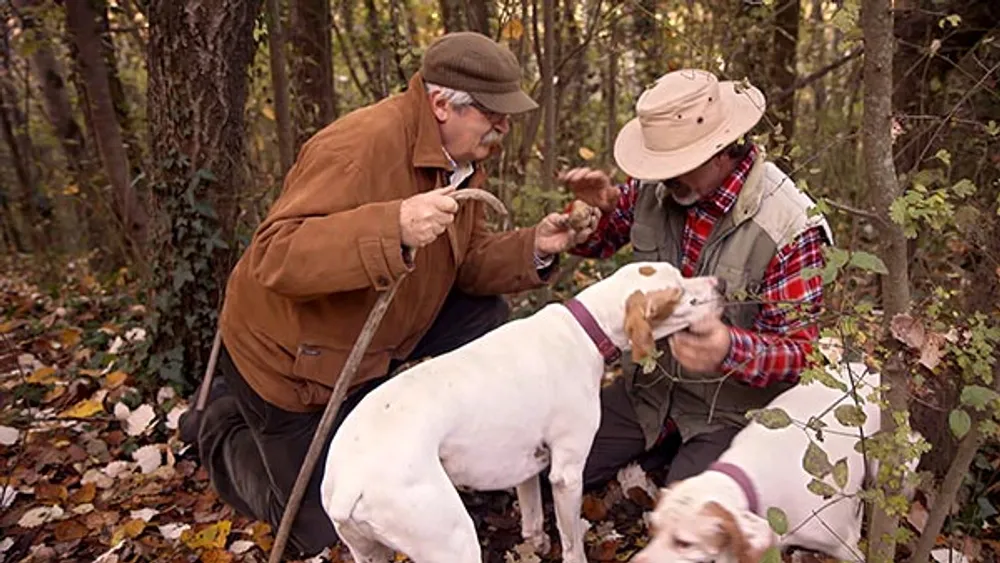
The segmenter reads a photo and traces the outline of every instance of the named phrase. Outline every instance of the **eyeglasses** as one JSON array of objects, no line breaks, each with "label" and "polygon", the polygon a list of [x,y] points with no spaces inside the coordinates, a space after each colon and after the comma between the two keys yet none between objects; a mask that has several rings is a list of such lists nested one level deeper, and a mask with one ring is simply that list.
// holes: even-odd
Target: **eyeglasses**
[{"label": "eyeglasses", "polygon": [[495,125],[507,118],[509,114],[495,112],[487,108],[481,104],[473,100],[469,105],[477,110],[490,122]]}]

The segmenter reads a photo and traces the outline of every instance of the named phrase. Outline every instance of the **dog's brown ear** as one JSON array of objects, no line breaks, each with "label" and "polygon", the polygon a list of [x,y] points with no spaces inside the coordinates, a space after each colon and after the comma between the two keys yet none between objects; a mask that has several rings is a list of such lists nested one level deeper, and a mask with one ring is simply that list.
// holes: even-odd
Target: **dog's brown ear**
[{"label": "dog's brown ear", "polygon": [[673,287],[665,289],[654,291],[647,294],[646,317],[651,323],[656,323],[661,322],[669,317],[679,305],[682,292],[680,288]]},{"label": "dog's brown ear", "polygon": [[655,347],[655,343],[650,322],[646,319],[647,297],[643,292],[637,290],[626,299],[624,329],[631,345],[633,361],[637,362],[651,354]]},{"label": "dog's brown ear", "polygon": [[[767,521],[755,515],[748,516],[755,521],[751,521],[746,517],[738,517],[719,503],[712,501],[705,504],[701,510],[701,514],[717,519],[717,526],[713,536],[707,539],[716,549],[733,554],[738,563],[758,563],[767,549],[774,545],[776,538],[770,530]],[[756,541],[751,541],[750,534]],[[764,529],[754,529],[760,527]]]}]

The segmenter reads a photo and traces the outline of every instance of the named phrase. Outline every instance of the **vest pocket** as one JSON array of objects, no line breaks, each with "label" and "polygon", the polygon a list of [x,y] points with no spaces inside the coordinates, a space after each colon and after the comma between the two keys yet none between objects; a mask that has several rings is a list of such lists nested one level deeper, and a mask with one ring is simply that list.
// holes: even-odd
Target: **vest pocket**
[{"label": "vest pocket", "polygon": [[635,259],[642,260],[658,260],[657,247],[657,238],[654,229],[647,225],[636,223],[632,227],[630,235],[633,248],[633,254]]}]

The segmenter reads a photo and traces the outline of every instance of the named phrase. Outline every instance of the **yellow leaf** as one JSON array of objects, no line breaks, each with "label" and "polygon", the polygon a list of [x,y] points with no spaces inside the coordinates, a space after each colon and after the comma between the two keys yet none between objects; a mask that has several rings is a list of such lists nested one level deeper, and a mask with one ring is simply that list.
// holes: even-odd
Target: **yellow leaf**
[{"label": "yellow leaf", "polygon": [[21,321],[14,319],[0,324],[0,334],[5,334],[11,332],[18,326],[21,324]]},{"label": "yellow leaf", "polygon": [[66,387],[62,385],[57,385],[54,387],[45,394],[42,400],[43,404],[47,404],[52,402],[64,395],[66,392]]},{"label": "yellow leaf", "polygon": [[594,158],[595,154],[592,150],[586,147],[580,147],[578,151],[579,156],[584,160],[590,160]]},{"label": "yellow leaf", "polygon": [[273,109],[269,106],[265,106],[261,109],[261,113],[269,120],[274,121],[275,119],[275,113]]},{"label": "yellow leaf", "polygon": [[79,372],[82,376],[83,375],[90,377],[94,377],[99,375],[102,373],[101,370],[93,369],[80,369]]},{"label": "yellow leaf", "polygon": [[106,377],[104,386],[109,389],[114,389],[122,385],[126,380],[129,375],[121,371],[115,371],[110,373]]},{"label": "yellow leaf", "polygon": [[185,541],[187,546],[193,549],[208,548],[224,548],[231,528],[231,521],[224,520],[201,530]]},{"label": "yellow leaf", "polygon": [[55,368],[48,366],[44,366],[35,370],[27,379],[27,383],[40,384],[45,384],[52,383],[58,379],[53,376],[56,372]]},{"label": "yellow leaf", "polygon": [[502,38],[509,40],[518,40],[522,37],[524,30],[523,25],[520,19],[514,18],[507,22],[502,31]]},{"label": "yellow leaf", "polygon": [[101,402],[93,399],[89,399],[80,402],[59,414],[60,417],[83,418],[89,417],[104,411],[103,406]]},{"label": "yellow leaf", "polygon": [[233,554],[224,549],[211,549],[200,554],[199,560],[205,563],[229,563],[233,561]]},{"label": "yellow leaf", "polygon": [[82,333],[80,329],[74,327],[72,328],[67,328],[62,331],[60,335],[60,342],[66,347],[72,347],[76,345],[80,342]]},{"label": "yellow leaf", "polygon": [[125,538],[136,538],[143,532],[146,526],[146,522],[141,519],[131,519],[123,525],[119,527],[114,531],[111,542],[111,545],[115,545]]},{"label": "yellow leaf", "polygon": [[64,189],[63,194],[66,195],[77,195],[80,190],[77,184],[70,184]]},{"label": "yellow leaf", "polygon": [[273,540],[271,527],[266,523],[260,521],[256,521],[249,526],[250,535],[253,541],[265,552],[269,552],[273,544]]}]

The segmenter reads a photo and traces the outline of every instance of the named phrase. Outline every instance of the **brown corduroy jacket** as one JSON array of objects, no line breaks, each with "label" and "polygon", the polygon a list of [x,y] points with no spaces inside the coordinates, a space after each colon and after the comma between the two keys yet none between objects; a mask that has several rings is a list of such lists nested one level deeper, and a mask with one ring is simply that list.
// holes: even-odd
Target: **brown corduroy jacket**
[{"label": "brown corduroy jacket", "polygon": [[[403,260],[398,213],[402,199],[446,185],[450,165],[419,73],[412,78],[407,91],[351,113],[332,123],[306,142],[286,179],[281,193],[230,276],[221,317],[222,339],[237,368],[252,388],[266,400],[283,409],[300,412],[322,408],[379,293],[407,273],[361,363],[356,383],[385,375],[391,359],[405,359],[429,327],[453,285],[472,294],[504,294],[543,286],[533,262],[534,227],[496,234],[487,230],[484,204],[474,201],[463,201],[454,223],[434,242],[418,250],[412,267]],[[482,186],[486,175],[479,167],[465,186]]]}]

